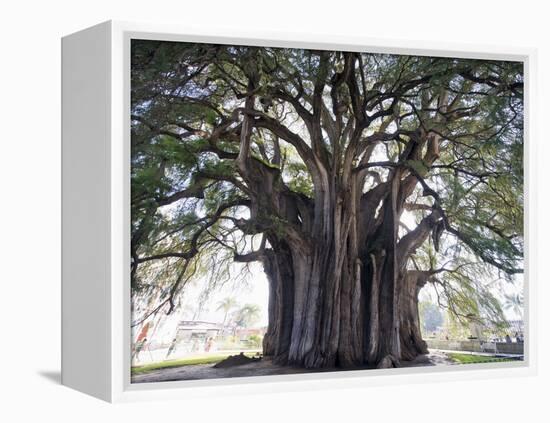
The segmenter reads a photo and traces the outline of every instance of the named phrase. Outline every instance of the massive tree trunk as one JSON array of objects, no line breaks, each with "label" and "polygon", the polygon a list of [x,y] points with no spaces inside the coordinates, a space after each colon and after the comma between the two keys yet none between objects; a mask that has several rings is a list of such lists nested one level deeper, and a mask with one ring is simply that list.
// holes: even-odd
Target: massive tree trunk
[{"label": "massive tree trunk", "polygon": [[420,354],[425,354],[428,352],[426,343],[422,338],[420,330],[418,303],[418,295],[420,290],[425,284],[429,276],[429,272],[408,270],[402,277],[400,281],[402,285],[402,291],[400,309],[400,321],[401,355],[403,360],[411,360]]},{"label": "massive tree trunk", "polygon": [[[321,58],[319,77],[314,89],[311,113],[302,108],[300,112],[309,133],[310,145],[268,116],[254,110],[254,92],[257,82],[255,74],[251,74],[240,133],[240,151],[236,161],[241,176],[246,183],[251,197],[250,218],[238,227],[245,233],[263,232],[271,248],[264,248],[263,261],[270,285],[269,324],[264,343],[264,353],[279,363],[303,366],[308,368],[341,367],[349,368],[367,364],[382,367],[398,366],[402,359],[408,360],[427,351],[420,335],[417,307],[418,286],[408,277],[407,266],[410,255],[424,241],[441,217],[434,210],[410,233],[400,238],[398,234],[400,218],[407,198],[411,195],[422,176],[406,163],[422,162],[427,167],[438,157],[439,138],[428,134],[422,129],[409,133],[410,141],[400,155],[399,165],[391,165],[385,182],[379,181],[373,188],[364,192],[369,160],[376,144],[375,139],[368,142],[363,136],[367,118],[357,111],[354,129],[346,132],[337,111],[328,135],[334,150],[332,158],[328,155],[322,130],[327,119],[322,100],[325,77]],[[294,146],[311,176],[314,193],[312,198],[305,198],[289,190],[282,182],[278,167],[280,156],[269,166],[253,157],[250,148],[250,140],[254,128],[266,128]],[[349,78],[353,61],[351,55],[340,78]],[[342,136],[348,139],[346,151],[339,151]],[[357,88],[352,80],[347,82],[353,95]]]},{"label": "massive tree trunk", "polygon": [[418,292],[426,281],[414,271],[408,271],[392,284],[388,283],[390,269],[394,266],[384,250],[369,254],[370,261],[355,260],[347,263],[338,273],[331,269],[338,260],[331,260],[329,266],[318,266],[323,261],[314,257],[321,252],[316,252],[313,256],[290,253],[287,246],[278,246],[278,252],[267,251],[263,262],[269,283],[269,325],[264,340],[264,355],[273,357],[275,363],[299,365],[311,368],[332,367],[352,367],[364,365],[398,366],[401,360],[410,360],[419,355],[427,352],[426,345],[421,336],[418,315]]},{"label": "massive tree trunk", "polygon": [[268,328],[263,341],[263,351],[266,356],[271,356],[276,363],[281,364],[287,364],[293,323],[294,303],[294,279],[291,255],[286,245],[278,245],[278,254],[274,254],[273,251],[267,251],[263,258],[264,270],[268,278],[269,288],[268,317],[269,319]]},{"label": "massive tree trunk", "polygon": [[[267,175],[268,170],[253,163],[246,163],[247,177],[250,186],[256,181],[269,181],[252,200],[250,220],[266,227],[265,233],[271,247],[263,251],[263,264],[269,283],[269,324],[264,343],[264,355],[272,357],[278,363],[296,365],[312,368],[335,367],[349,368],[366,365],[385,367],[398,366],[401,360],[409,360],[426,351],[426,346],[421,339],[417,307],[417,295],[421,284],[406,270],[409,256],[426,238],[438,222],[439,216],[435,210],[407,235],[398,238],[399,221],[409,185],[401,185],[405,171],[395,168],[389,181],[364,195],[356,188],[355,175],[345,187],[341,180],[321,184],[315,198],[317,214],[309,212],[307,206],[277,190],[276,177]],[[262,214],[262,209],[274,210],[292,221],[300,221],[301,227],[310,231],[311,237],[299,236],[290,223],[273,231],[273,222]]]},{"label": "massive tree trunk", "polygon": [[[375,233],[362,233],[368,238],[358,246],[357,233],[361,232],[350,210],[354,209],[349,203],[342,206],[342,213],[335,213],[339,220],[332,219],[322,236],[307,244],[300,243],[294,240],[282,241],[270,236],[271,248],[265,251],[263,261],[269,284],[269,325],[264,341],[264,355],[272,357],[277,363],[304,366],[309,368],[336,367],[350,368],[367,364],[384,367],[398,366],[401,360],[409,360],[428,351],[420,333],[417,302],[419,290],[426,280],[422,272],[406,271],[408,252],[425,239],[435,221],[433,217],[421,223],[416,231],[398,241],[397,236],[398,213],[394,196],[386,195],[379,218],[383,223]],[[347,222],[347,229],[342,234],[342,224],[337,222]]]},{"label": "massive tree trunk", "polygon": [[[415,229],[398,238],[400,216],[411,184],[402,184],[404,171],[396,169],[387,183],[363,196],[358,195],[352,183],[346,189],[336,190],[327,189],[328,194],[319,193],[318,198],[329,197],[313,230],[311,240],[292,236],[293,232],[286,227],[287,237],[281,241],[281,235],[267,231],[271,248],[265,250],[263,261],[270,285],[269,314],[269,325],[264,344],[264,353],[281,363],[317,368],[337,366],[347,368],[365,365],[384,367],[397,367],[401,360],[410,360],[428,351],[421,336],[418,312],[418,293],[429,276],[428,272],[407,270],[409,257],[426,239],[440,223],[440,213],[435,209],[419,223]],[[288,213],[291,202],[283,204],[271,202],[269,207]],[[270,189],[263,189],[271,197],[254,200],[264,205],[274,198]],[[310,219],[302,209],[302,225],[308,227]]]}]

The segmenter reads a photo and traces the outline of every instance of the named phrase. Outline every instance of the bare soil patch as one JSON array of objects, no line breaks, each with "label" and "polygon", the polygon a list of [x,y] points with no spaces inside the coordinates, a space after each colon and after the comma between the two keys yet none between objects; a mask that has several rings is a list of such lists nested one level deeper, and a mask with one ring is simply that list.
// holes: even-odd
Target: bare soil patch
[{"label": "bare soil patch", "polygon": [[[318,370],[314,370],[288,366],[280,366],[275,364],[270,360],[265,358],[261,359],[252,359],[248,358],[248,363],[243,364],[243,361],[236,356],[231,356],[242,364],[228,366],[224,365],[217,367],[221,362],[214,365],[210,364],[198,365],[190,365],[179,367],[161,369],[147,373],[132,376],[132,383],[145,383],[171,381],[229,378],[274,375],[296,374],[307,373],[342,371],[342,369],[337,368]],[[444,354],[437,351],[433,351],[426,355],[420,356],[410,362],[403,362],[401,367],[418,367],[427,366],[450,365],[454,363]],[[364,370],[372,369],[372,367],[363,367],[355,370],[365,369]]]}]

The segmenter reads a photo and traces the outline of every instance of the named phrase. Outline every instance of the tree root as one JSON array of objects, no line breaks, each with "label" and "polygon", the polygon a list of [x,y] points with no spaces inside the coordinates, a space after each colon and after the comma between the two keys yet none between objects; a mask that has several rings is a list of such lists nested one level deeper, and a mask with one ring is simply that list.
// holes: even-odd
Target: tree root
[{"label": "tree root", "polygon": [[379,362],[377,366],[378,369],[392,368],[396,368],[400,366],[400,361],[391,355],[386,355],[386,356],[382,358]]}]

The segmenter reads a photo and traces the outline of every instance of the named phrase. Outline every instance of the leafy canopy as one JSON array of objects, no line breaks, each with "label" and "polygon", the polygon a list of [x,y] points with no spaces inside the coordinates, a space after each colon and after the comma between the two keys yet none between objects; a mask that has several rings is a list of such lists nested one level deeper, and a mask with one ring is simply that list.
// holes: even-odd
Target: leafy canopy
[{"label": "leafy canopy", "polygon": [[[251,215],[250,202],[259,190],[272,187],[300,204],[301,210],[311,210],[319,194],[311,156],[342,180],[349,171],[364,173],[362,191],[365,197],[386,181],[391,169],[402,165],[414,179],[415,187],[407,197],[399,235],[400,239],[415,228],[405,228],[405,221],[421,222],[436,209],[444,218],[431,237],[412,252],[408,267],[432,272],[431,280],[441,296],[441,302],[458,316],[502,319],[502,310],[486,281],[521,273],[523,254],[523,72],[521,63],[380,54],[332,52],[133,40],[132,44],[131,105],[131,146],[132,280],[134,307],[141,319],[161,310],[171,312],[182,289],[192,278],[208,277],[207,290],[236,276],[229,271],[229,262],[255,260],[254,252],[266,248],[265,231],[284,239],[291,230],[305,231],[308,223],[306,214],[282,215],[266,203]],[[237,164],[242,139],[243,119],[247,113],[253,117],[249,151],[253,164],[264,176],[253,184],[244,181]],[[427,161],[426,145],[416,159],[404,159],[419,135],[438,138],[437,149]],[[322,131],[316,138],[312,136],[311,116],[318,117]]]}]

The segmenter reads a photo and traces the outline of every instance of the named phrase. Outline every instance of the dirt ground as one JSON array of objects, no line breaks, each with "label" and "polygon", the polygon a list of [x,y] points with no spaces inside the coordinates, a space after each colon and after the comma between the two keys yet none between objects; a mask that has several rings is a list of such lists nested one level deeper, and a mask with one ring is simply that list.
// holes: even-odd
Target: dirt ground
[{"label": "dirt ground", "polygon": [[[145,383],[170,381],[225,378],[291,374],[320,372],[301,368],[275,365],[269,359],[262,359],[261,361],[227,368],[215,368],[213,364],[195,365],[190,365],[173,368],[169,368],[161,369],[143,374],[133,375],[131,379],[132,383]],[[431,351],[429,354],[420,356],[410,362],[403,362],[401,367],[441,366],[455,364],[444,353],[437,351]],[[342,371],[339,369],[326,369],[321,372]]]}]

